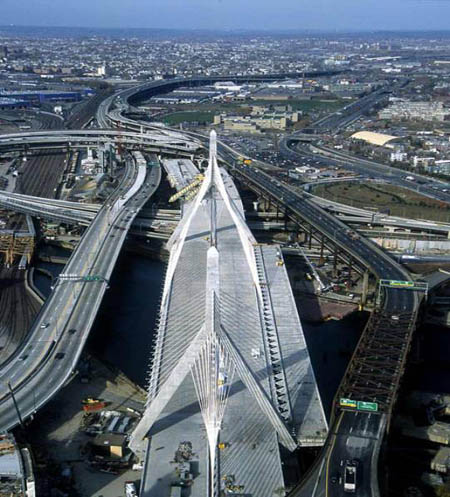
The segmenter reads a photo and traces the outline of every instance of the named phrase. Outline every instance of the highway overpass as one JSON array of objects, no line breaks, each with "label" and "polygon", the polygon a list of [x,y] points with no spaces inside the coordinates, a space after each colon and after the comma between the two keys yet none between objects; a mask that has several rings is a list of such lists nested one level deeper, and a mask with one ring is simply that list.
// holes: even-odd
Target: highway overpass
[{"label": "highway overpass", "polygon": [[[49,199],[8,192],[0,192],[0,205],[15,211],[41,218],[68,224],[89,225],[102,205],[99,204],[80,203],[55,199]],[[433,234],[440,236],[447,236],[450,232],[450,224],[421,220],[417,220],[379,214],[372,211],[356,208],[328,200],[309,194],[305,194],[311,201],[339,217],[342,221],[356,225],[365,225],[391,227],[410,231],[414,233]],[[133,225],[134,232],[141,230],[154,227],[157,221],[140,212]],[[269,222],[251,220],[250,227],[257,229],[272,229],[277,227]]]},{"label": "highway overpass", "polygon": [[183,140],[178,133],[173,133],[169,131],[161,132],[153,130],[143,133],[112,130],[94,130],[70,130],[40,131],[0,135],[0,153],[54,148],[79,147],[96,147],[100,144],[111,143],[133,149],[160,152],[177,156],[181,155],[192,156],[198,149],[200,145],[197,140],[189,138]]},{"label": "highway overpass", "polygon": [[[319,459],[306,479],[292,495],[309,497],[313,495],[340,495],[344,493],[342,485],[334,484],[335,476],[343,473],[343,465],[347,459],[357,459],[360,463],[358,475],[358,496],[379,496],[377,465],[380,447],[391,416],[414,330],[419,301],[415,292],[402,287],[382,288],[382,300],[377,311],[373,313],[361,337],[337,394],[333,410],[334,416],[327,441]],[[305,194],[294,192],[288,187],[253,167],[244,166],[236,161],[240,154],[219,141],[218,154],[229,164],[231,174],[244,182],[259,195],[268,198],[274,203],[285,209],[287,215],[301,226],[307,226],[312,236],[322,239],[333,251],[335,246],[345,252],[356,262],[369,270],[379,279],[406,281],[410,279],[408,272],[372,243],[361,237],[356,239],[350,235],[347,226],[316,204]],[[124,94],[128,100],[133,94],[135,102],[142,96],[142,90],[136,89]],[[358,410],[358,401],[364,405],[377,406],[373,412]],[[349,399],[348,405],[344,405],[339,399]],[[202,135],[195,134],[200,140]]]},{"label": "highway overpass", "polygon": [[[33,326],[27,339],[12,358],[0,370],[0,431],[9,430],[32,415],[54,395],[71,377],[89,333],[127,233],[137,213],[158,187],[161,173],[159,166],[148,167],[141,154],[135,152],[133,157],[128,160],[126,173],[120,185],[101,208],[88,228],[59,278]],[[14,400],[7,386],[8,382],[13,392]]]}]

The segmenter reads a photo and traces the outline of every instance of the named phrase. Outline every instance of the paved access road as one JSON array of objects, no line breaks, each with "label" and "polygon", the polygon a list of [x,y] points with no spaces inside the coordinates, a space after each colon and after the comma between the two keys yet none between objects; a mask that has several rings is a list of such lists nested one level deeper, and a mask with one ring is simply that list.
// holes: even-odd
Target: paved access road
[{"label": "paved access road", "polygon": [[[360,158],[324,147],[313,147],[313,151],[322,156],[326,157],[327,163],[352,170],[364,176],[369,176],[416,192],[443,202],[450,203],[450,184],[430,177],[408,172],[390,166],[366,159]],[[299,155],[312,155],[302,148]],[[406,177],[415,178],[407,181]],[[317,157],[316,153],[313,157]]]}]

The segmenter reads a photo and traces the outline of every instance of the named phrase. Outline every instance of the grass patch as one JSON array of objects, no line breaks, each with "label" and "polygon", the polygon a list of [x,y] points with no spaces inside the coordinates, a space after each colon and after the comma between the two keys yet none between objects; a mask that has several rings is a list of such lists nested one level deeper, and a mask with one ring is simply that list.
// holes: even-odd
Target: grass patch
[{"label": "grass patch", "polygon": [[161,118],[162,121],[168,125],[177,125],[183,122],[191,122],[208,123],[212,123],[215,114],[213,112],[193,111],[182,111],[169,114]]},{"label": "grass patch", "polygon": [[302,111],[307,113],[311,111],[321,111],[334,112],[349,103],[349,100],[293,100],[250,100],[240,103],[236,102],[224,103],[215,103],[209,102],[197,104],[177,104],[170,108],[171,111],[168,116],[185,113],[196,113],[202,115],[209,113],[213,115],[223,113],[242,115],[250,114],[251,106],[262,106],[291,105],[294,110]]},{"label": "grass patch", "polygon": [[450,211],[446,203],[431,199],[409,190],[391,185],[376,185],[364,183],[357,183],[350,182],[346,183],[342,183],[323,185],[318,185],[312,189],[312,193],[327,199],[360,208],[377,209],[389,209],[391,215],[403,217],[411,219],[427,219],[435,221],[450,222]]},{"label": "grass patch", "polygon": [[292,105],[293,110],[305,112],[307,113],[313,111],[325,111],[333,112],[341,108],[350,103],[350,100],[314,100],[291,99],[287,100],[251,100],[248,105],[259,105],[263,106],[274,105]]}]

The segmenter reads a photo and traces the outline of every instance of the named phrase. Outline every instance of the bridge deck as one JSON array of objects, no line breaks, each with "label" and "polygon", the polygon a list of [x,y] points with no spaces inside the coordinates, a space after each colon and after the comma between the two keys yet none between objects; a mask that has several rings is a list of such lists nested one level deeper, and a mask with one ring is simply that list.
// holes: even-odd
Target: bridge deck
[{"label": "bridge deck", "polygon": [[167,159],[163,161],[163,166],[167,173],[170,184],[179,191],[183,188],[189,185],[195,178],[195,176],[200,173],[191,160],[187,159]]},{"label": "bridge deck", "polygon": [[[326,437],[327,426],[294,300],[280,251],[275,247],[258,245],[249,231],[236,224],[236,214],[243,220],[243,207],[236,189],[230,177],[222,170],[223,185],[234,207],[231,211],[219,191],[215,191],[216,248],[218,253],[220,290],[218,301],[220,326],[242,361],[230,383],[229,395],[220,431],[220,441],[227,445],[218,455],[220,479],[233,474],[236,485],[243,485],[245,494],[261,497],[274,495],[275,491],[284,485],[278,435],[272,413],[262,408],[259,395],[270,399],[275,413],[282,417],[283,402],[290,404],[288,426],[295,435],[299,445],[321,445]],[[210,247],[212,199],[206,196],[201,203],[191,202],[171,240],[171,252],[151,375],[149,411],[163,387],[172,381],[173,394],[156,419],[150,431],[147,459],[142,488],[143,495],[168,495],[168,485],[179,480],[175,473],[174,455],[180,443],[190,441],[195,454],[188,465],[193,476],[192,497],[208,495],[208,447],[205,427],[191,373],[174,379],[173,373],[180,361],[187,360],[188,349],[200,332],[207,316],[205,302],[207,294],[208,251]],[[177,244],[187,223],[189,227],[181,247]],[[264,288],[262,301],[257,286]],[[250,388],[252,377],[258,385]],[[275,373],[275,362],[282,366]],[[258,263],[249,262],[249,257]]]}]

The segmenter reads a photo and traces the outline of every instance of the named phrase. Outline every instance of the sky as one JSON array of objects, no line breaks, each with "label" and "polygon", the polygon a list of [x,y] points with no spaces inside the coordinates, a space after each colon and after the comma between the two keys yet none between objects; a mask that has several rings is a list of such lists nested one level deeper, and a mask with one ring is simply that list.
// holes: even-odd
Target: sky
[{"label": "sky", "polygon": [[65,26],[115,28],[133,28],[205,29],[220,30],[246,29],[255,30],[313,30],[336,31],[405,30],[450,30],[450,0],[0,0],[0,25]]}]

